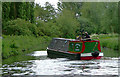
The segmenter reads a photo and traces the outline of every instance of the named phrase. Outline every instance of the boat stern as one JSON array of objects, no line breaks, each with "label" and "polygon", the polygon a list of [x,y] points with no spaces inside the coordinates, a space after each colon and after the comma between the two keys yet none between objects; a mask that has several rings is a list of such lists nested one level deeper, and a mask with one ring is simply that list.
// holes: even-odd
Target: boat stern
[{"label": "boat stern", "polygon": [[69,44],[69,52],[72,53],[79,54],[79,56],[78,56],[80,60],[86,60],[97,59],[101,59],[102,56],[103,58],[103,53],[101,51],[100,42],[97,40],[93,40],[89,41],[70,41]]},{"label": "boat stern", "polygon": [[97,59],[101,59],[102,56],[103,58],[103,53],[98,51],[94,51],[96,52],[88,53],[81,53],[80,59],[82,60],[86,60]]}]

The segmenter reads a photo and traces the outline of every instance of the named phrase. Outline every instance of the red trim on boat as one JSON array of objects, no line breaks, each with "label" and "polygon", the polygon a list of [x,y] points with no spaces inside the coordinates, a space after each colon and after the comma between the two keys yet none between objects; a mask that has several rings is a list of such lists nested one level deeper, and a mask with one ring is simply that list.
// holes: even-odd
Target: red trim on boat
[{"label": "red trim on boat", "polygon": [[76,41],[68,41],[71,42],[100,42],[98,40],[94,40],[88,41],[78,40],[74,40]]},{"label": "red trim on boat", "polygon": [[80,57],[81,60],[86,60],[97,59],[101,59],[101,56],[95,57],[90,56],[88,57]]},{"label": "red trim on boat", "polygon": [[82,53],[83,53],[85,49],[85,45],[83,41],[82,50],[81,54]]}]

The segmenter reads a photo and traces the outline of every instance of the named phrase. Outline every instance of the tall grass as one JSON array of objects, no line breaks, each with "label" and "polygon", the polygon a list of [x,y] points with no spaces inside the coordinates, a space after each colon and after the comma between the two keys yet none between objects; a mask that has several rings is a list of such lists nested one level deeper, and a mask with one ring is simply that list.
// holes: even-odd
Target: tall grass
[{"label": "tall grass", "polygon": [[22,54],[29,53],[36,50],[45,50],[48,45],[50,40],[51,40],[51,38],[46,36],[40,37],[36,37],[38,38],[31,36],[5,36],[4,34],[2,42],[2,55],[3,59],[6,58],[10,57],[10,56]]},{"label": "tall grass", "polygon": [[98,37],[100,41],[101,46],[104,47],[110,48],[114,50],[118,50],[119,49],[118,44],[118,34],[105,34],[95,35],[95,34],[90,36],[93,38]]},{"label": "tall grass", "polygon": [[118,46],[118,38],[117,37],[113,37],[111,38],[101,38],[100,41],[103,47],[112,48],[110,49],[118,50],[119,49]]},{"label": "tall grass", "polygon": [[118,51],[111,49],[107,48],[103,48],[102,51],[103,52],[105,57],[118,57],[119,56],[118,52],[119,53]]}]

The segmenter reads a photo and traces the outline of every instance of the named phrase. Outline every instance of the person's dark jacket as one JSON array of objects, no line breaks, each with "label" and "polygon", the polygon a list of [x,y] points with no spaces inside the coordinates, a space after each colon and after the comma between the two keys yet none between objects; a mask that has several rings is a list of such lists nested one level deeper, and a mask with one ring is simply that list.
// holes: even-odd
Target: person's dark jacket
[{"label": "person's dark jacket", "polygon": [[87,41],[91,41],[90,37],[87,33],[86,36],[87,37],[85,37]]}]

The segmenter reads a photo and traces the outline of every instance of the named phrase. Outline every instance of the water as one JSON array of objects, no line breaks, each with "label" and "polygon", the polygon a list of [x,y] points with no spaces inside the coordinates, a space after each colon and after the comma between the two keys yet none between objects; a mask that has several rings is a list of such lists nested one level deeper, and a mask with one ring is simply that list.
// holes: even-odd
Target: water
[{"label": "water", "polygon": [[47,51],[35,51],[34,53],[26,55],[29,56],[33,56],[36,58],[33,60],[29,60],[25,61],[15,62],[11,64],[4,64],[1,69],[3,70],[2,74],[3,76],[6,75],[63,75],[70,74],[87,75],[118,75],[118,58],[112,57],[114,58],[108,57],[103,57],[102,59],[98,60],[88,60],[90,61],[82,60],[72,60],[65,58],[61,58],[51,59],[47,57]]}]

